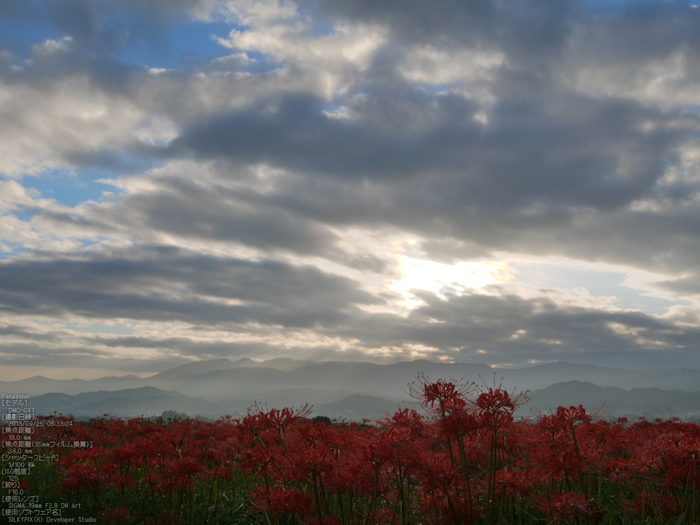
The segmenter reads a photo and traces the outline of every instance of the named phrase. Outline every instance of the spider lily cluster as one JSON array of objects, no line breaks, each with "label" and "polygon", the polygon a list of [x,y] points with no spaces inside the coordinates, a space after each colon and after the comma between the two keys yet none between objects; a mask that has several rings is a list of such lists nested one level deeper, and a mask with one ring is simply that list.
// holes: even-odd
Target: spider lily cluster
[{"label": "spider lily cluster", "polygon": [[108,524],[323,524],[327,525],[418,524],[700,523],[700,426],[678,421],[606,421],[580,407],[562,407],[531,420],[516,421],[512,415],[527,399],[527,393],[511,393],[498,386],[479,388],[456,381],[432,381],[422,375],[408,388],[425,410],[425,415],[405,408],[375,423],[325,423],[309,419],[310,408],[276,410],[255,406],[239,421],[229,417],[210,423],[195,420],[97,419],[84,424],[40,426],[38,440],[58,439],[91,442],[92,448],[62,451],[58,460],[37,465],[23,488],[52,502],[58,499],[81,504],[75,515],[91,515]]}]

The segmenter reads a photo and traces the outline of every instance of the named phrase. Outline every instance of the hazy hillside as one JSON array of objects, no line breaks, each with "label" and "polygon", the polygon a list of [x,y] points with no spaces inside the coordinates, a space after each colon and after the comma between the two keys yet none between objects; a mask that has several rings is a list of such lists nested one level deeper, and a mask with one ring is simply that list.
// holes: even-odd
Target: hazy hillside
[{"label": "hazy hillside", "polygon": [[531,393],[531,401],[528,406],[537,408],[543,411],[561,406],[582,405],[590,411],[603,407],[607,407],[607,412],[612,416],[680,417],[690,419],[700,417],[700,392],[686,392],[679,390],[664,390],[656,388],[647,388],[626,390],[621,388],[609,387],[601,387],[589,382],[570,381],[563,383],[558,383],[549,387]]},{"label": "hazy hillside", "polygon": [[74,395],[70,395],[62,393],[51,393],[31,398],[30,404],[34,407],[36,415],[51,415],[55,413],[78,417],[89,416],[98,416],[106,413],[114,416],[129,417],[149,416],[158,415],[167,410],[181,411],[192,415],[197,414],[209,414],[216,415],[220,412],[218,407],[208,401],[174,392],[166,392],[154,387],[143,387],[135,389],[90,392]]},{"label": "hazy hillside", "polygon": [[317,390],[338,390],[383,396],[405,397],[406,385],[414,379],[417,373],[423,373],[435,381],[439,378],[472,381],[479,384],[503,381],[505,388],[539,390],[559,382],[574,381],[586,381],[603,387],[634,388],[656,388],[689,391],[700,391],[700,369],[685,369],[662,371],[635,371],[559,362],[518,369],[498,369],[479,363],[437,363],[425,360],[418,360],[386,365],[361,362],[327,362],[313,363],[282,358],[261,362],[243,358],[236,361],[221,359],[185,364],[144,379],[133,376],[121,377],[106,377],[90,381],[80,380],[58,380],[36,377],[14,382],[0,382],[2,391],[38,395],[54,392],[70,394],[103,390],[117,390],[150,386],[196,396],[221,399],[245,394],[256,395],[275,390],[309,388]]},{"label": "hazy hillside", "polygon": [[168,410],[185,413],[191,417],[198,414],[219,417],[219,410],[213,404],[204,400],[178,394],[165,394],[136,399],[136,400],[117,396],[108,398],[97,402],[78,405],[72,411],[75,416],[98,414],[109,414],[116,417],[126,417],[157,416]]},{"label": "hazy hillside", "polygon": [[178,395],[176,394],[169,394],[157,388],[148,386],[132,389],[109,391],[104,390],[71,395],[60,393],[51,393],[33,397],[31,399],[31,403],[35,408],[37,413],[46,414],[55,411],[63,412],[84,404],[91,403],[98,403],[107,399],[117,397],[128,400],[132,402],[141,399],[158,395]]},{"label": "hazy hillside", "polygon": [[[362,417],[374,417],[376,407],[398,407],[399,402],[414,402],[407,393],[407,385],[421,372],[432,380],[451,379],[483,385],[502,384],[507,390],[531,390],[532,402],[522,410],[580,404],[592,408],[605,404],[616,414],[634,414],[652,416],[693,414],[700,405],[700,370],[686,369],[659,372],[635,371],[566,363],[554,363],[518,369],[495,369],[484,364],[462,363],[458,364],[438,363],[421,360],[384,365],[362,362],[328,362],[314,363],[284,359],[259,362],[243,358],[235,361],[223,359],[190,363],[167,370],[146,379],[130,376],[122,378],[108,377],[92,380],[53,380],[37,377],[14,382],[0,382],[2,392],[34,395],[32,403],[39,413],[59,412],[145,414],[160,410],[175,410],[190,413],[242,413],[256,401],[272,407],[297,406],[307,403],[314,405],[317,415],[321,409],[337,412],[352,411]],[[376,406],[370,406],[368,399],[374,399]]]}]

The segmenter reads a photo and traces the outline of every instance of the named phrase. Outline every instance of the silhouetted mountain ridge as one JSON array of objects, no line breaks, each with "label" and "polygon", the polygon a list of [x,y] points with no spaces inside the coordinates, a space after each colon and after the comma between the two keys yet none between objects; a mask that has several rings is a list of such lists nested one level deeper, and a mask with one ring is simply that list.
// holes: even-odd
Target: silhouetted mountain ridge
[{"label": "silhouetted mountain ridge", "polygon": [[[656,372],[636,371],[560,362],[517,369],[498,369],[482,363],[438,363],[425,360],[409,361],[385,365],[372,363],[331,361],[314,363],[283,358],[260,362],[247,358],[235,360],[220,359],[190,363],[169,369],[148,378],[128,377],[111,377],[92,380],[54,380],[36,377],[14,382],[0,382],[2,392],[30,394],[36,406],[53,407],[61,411],[110,398],[131,399],[158,396],[186,396],[214,404],[209,412],[228,413],[240,412],[255,401],[263,401],[279,406],[303,404],[302,399],[319,407],[356,395],[371,396],[397,405],[400,401],[412,402],[406,387],[422,372],[432,381],[443,379],[488,386],[501,383],[506,390],[532,390],[533,401],[542,406],[614,404],[622,410],[648,410],[666,411],[686,407],[692,412],[696,397],[681,394],[700,393],[700,370],[688,369]],[[52,401],[41,398],[49,392],[62,392],[50,396]],[[183,410],[177,406],[167,406],[173,410]],[[82,395],[86,398],[69,398]]]},{"label": "silhouetted mountain ridge", "polygon": [[700,415],[700,392],[687,392],[679,390],[665,390],[654,387],[644,388],[636,388],[628,390],[615,387],[601,387],[590,382],[570,381],[555,384],[544,389],[532,392],[530,405],[544,411],[548,409],[554,410],[559,406],[575,406],[582,405],[590,411],[606,406],[612,416],[635,415],[650,415],[656,417],[671,417],[687,415],[691,417],[695,414]]}]

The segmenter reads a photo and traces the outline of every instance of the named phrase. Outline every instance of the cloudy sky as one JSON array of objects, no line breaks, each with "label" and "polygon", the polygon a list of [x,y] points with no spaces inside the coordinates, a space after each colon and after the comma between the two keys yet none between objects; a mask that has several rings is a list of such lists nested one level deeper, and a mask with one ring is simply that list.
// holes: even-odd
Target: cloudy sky
[{"label": "cloudy sky", "polygon": [[60,378],[132,373],[147,375],[193,360],[240,357],[389,362],[421,358],[519,367],[559,360],[631,368],[700,367],[700,9],[686,1],[514,0],[0,0],[0,379],[11,380],[39,374]]}]

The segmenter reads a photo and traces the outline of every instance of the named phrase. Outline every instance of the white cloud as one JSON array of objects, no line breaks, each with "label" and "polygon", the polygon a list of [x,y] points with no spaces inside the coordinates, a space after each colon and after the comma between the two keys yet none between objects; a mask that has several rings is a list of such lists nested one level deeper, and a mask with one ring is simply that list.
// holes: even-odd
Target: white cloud
[{"label": "white cloud", "polygon": [[58,40],[54,40],[48,39],[42,43],[32,47],[32,51],[36,56],[45,57],[52,54],[64,52],[70,49],[73,41],[72,36],[65,36]]},{"label": "white cloud", "polygon": [[[16,276],[0,290],[7,331],[5,361],[49,358],[75,366],[88,357],[96,368],[110,356],[126,370],[139,368],[147,356],[157,364],[245,352],[266,358],[293,352],[306,356],[388,359],[430,356],[437,359],[486,359],[495,364],[535,362],[605,351],[615,355],[697,345],[697,277],[700,150],[697,145],[699,99],[693,19],[674,2],[640,16],[566,9],[566,3],[531,3],[514,10],[507,2],[421,4],[380,2],[181,1],[128,4],[133,27],[122,26],[118,18],[101,19],[103,4],[87,3],[91,23],[61,26],[58,39],[39,38],[33,48],[0,52],[0,120],[0,208],[4,274]],[[68,174],[102,167],[115,192],[71,207],[28,191],[19,181],[57,168]],[[231,23],[217,41],[230,56],[197,58],[170,28],[191,20]],[[152,68],[119,62],[122,52],[155,56]],[[66,290],[66,271],[75,279]],[[9,252],[18,244],[29,253]]]},{"label": "white cloud", "polygon": [[421,45],[405,50],[405,59],[399,66],[398,70],[408,81],[426,84],[458,84],[466,86],[493,79],[494,70],[507,65],[506,56],[498,50],[486,50],[465,48],[441,49],[434,46]]},{"label": "white cloud", "polygon": [[81,74],[53,80],[50,85],[31,86],[17,83],[0,85],[0,113],[5,123],[0,132],[0,172],[11,177],[38,174],[47,169],[72,168],[70,157],[95,154],[103,150],[117,150],[124,148],[141,139],[162,140],[170,135],[159,127],[141,124],[147,115],[132,102],[119,96],[113,96],[94,86],[88,78]]},{"label": "white cloud", "polygon": [[248,27],[232,30],[228,38],[218,38],[219,43],[232,49],[250,54],[254,52],[267,55],[287,68],[296,67],[303,69],[309,87],[329,100],[337,92],[343,92],[354,79],[355,74],[366,69],[374,53],[385,43],[388,36],[386,30],[378,26],[337,24],[329,34],[314,35],[310,21],[304,19],[291,3],[267,2],[237,3],[231,9],[240,24]]}]

